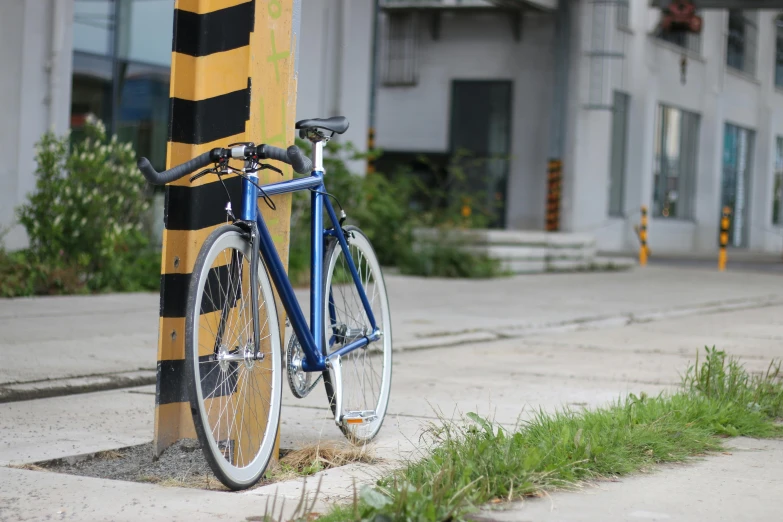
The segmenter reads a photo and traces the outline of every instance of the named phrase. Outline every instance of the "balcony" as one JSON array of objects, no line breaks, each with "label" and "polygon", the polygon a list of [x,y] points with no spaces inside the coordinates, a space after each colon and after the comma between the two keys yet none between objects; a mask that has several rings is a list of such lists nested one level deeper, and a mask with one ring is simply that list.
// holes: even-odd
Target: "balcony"
[{"label": "balcony", "polygon": [[400,16],[408,16],[411,12],[415,16],[419,13],[424,13],[429,20],[430,36],[435,40],[440,39],[441,14],[447,11],[456,12],[461,12],[469,14],[480,12],[506,13],[511,23],[511,30],[515,41],[520,41],[522,30],[522,20],[525,13],[533,11],[544,12],[552,12],[557,8],[558,0],[380,0],[379,6],[382,11]]},{"label": "balcony", "polygon": [[498,9],[513,10],[530,10],[551,11],[557,8],[558,0],[380,0],[380,9],[387,10],[492,10]]}]

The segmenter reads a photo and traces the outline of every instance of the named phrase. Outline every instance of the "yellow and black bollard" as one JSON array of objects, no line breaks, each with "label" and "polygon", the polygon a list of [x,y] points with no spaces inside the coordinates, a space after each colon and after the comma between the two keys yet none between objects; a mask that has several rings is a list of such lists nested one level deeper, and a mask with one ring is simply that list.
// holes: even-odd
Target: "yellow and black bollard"
[{"label": "yellow and black bollard", "polygon": [[[294,142],[293,122],[296,105],[296,50],[301,0],[177,0],[175,5],[170,97],[170,113],[167,167],[184,162],[214,147],[224,147],[233,142],[251,141],[285,147]],[[226,193],[216,176],[206,176],[192,183],[187,177],[166,186],[161,274],[161,288],[154,439],[154,452],[157,456],[179,439],[195,437],[185,377],[185,321],[187,289],[200,247],[209,234],[227,221]],[[277,210],[273,212],[262,205],[261,210],[283,261],[286,265],[289,239],[290,196],[275,198]],[[241,178],[231,175],[223,178],[234,205],[241,203]],[[279,175],[259,175],[263,183],[281,180]],[[292,178],[291,168],[284,168],[285,178]],[[283,306],[278,306],[282,317]]]},{"label": "yellow and black bollard", "polygon": [[642,205],[641,210],[641,214],[640,225],[638,229],[638,234],[640,243],[639,256],[639,262],[640,266],[646,266],[648,260],[649,250],[647,246],[647,240],[648,238],[647,234],[648,218],[647,207]]},{"label": "yellow and black bollard", "polygon": [[550,160],[548,164],[548,184],[547,197],[546,228],[547,231],[555,231],[559,230],[559,221],[560,199],[562,176],[562,162],[559,160]]},{"label": "yellow and black bollard", "polygon": [[730,221],[731,209],[727,206],[723,208],[720,226],[719,251],[718,264],[718,271],[725,271],[727,259],[727,254],[726,249],[728,244],[729,236]]}]

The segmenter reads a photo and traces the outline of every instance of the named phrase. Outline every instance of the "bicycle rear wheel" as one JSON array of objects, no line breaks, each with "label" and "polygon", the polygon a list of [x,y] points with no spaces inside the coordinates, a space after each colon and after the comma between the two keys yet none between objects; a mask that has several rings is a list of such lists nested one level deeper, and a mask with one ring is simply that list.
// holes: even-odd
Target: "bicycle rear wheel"
[{"label": "bicycle rear wheel", "polygon": [[[381,334],[381,339],[342,357],[342,381],[343,391],[341,416],[347,419],[339,426],[345,436],[353,442],[368,442],[378,434],[386,414],[390,392],[392,368],[392,339],[390,311],[386,289],[379,262],[368,238],[358,227],[346,226],[347,240],[351,257],[357,270]],[[332,237],[325,249],[325,275],[324,282],[326,337],[324,345],[325,355],[371,332],[372,328],[351,274],[346,258],[338,241]],[[334,415],[336,407],[334,375],[328,370],[323,373],[327,396]]]},{"label": "bicycle rear wheel", "polygon": [[250,264],[251,246],[242,230],[235,226],[228,225],[215,230],[206,240],[199,254],[191,278],[186,316],[186,362],[191,410],[195,427],[204,455],[216,477],[226,486],[235,490],[250,487],[258,481],[266,469],[274,450],[279,425],[282,390],[282,364],[280,331],[272,287],[262,262],[258,263],[259,353],[254,352],[254,331],[250,285]]}]

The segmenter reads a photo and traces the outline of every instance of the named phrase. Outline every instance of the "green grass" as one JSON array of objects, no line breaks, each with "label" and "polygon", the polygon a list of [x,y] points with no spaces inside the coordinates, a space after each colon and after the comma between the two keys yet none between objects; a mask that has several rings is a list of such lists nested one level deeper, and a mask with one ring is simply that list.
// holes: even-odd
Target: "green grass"
[{"label": "green grass", "polygon": [[539,412],[516,430],[509,431],[473,414],[468,414],[469,422],[443,422],[427,431],[432,445],[428,456],[381,480],[373,487],[364,487],[353,505],[336,507],[318,520],[325,522],[352,520],[387,520],[434,521],[463,519],[481,505],[492,501],[517,499],[554,489],[575,488],[586,482],[630,474],[662,463],[681,462],[720,450],[724,437],[743,436],[766,438],[783,436],[783,427],[776,422],[783,414],[783,389],[779,363],[773,362],[765,375],[750,375],[736,360],[713,348],[707,350],[706,357],[686,370],[680,391],[655,396],[631,395],[605,407],[586,411]]}]

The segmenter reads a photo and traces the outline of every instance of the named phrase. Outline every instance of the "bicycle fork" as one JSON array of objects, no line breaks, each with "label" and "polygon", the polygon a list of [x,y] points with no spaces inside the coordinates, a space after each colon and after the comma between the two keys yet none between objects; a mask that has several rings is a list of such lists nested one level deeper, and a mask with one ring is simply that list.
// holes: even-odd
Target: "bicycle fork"
[{"label": "bicycle fork", "polygon": [[260,338],[258,284],[258,271],[260,262],[258,244],[258,229],[255,220],[251,224],[250,242],[251,246],[250,274],[252,317],[253,327],[253,359],[259,359],[260,343]]},{"label": "bicycle fork", "polygon": [[[257,183],[258,177],[254,172],[247,175],[253,180],[242,179],[244,198],[241,213],[241,221],[248,227],[250,248],[249,271],[251,318],[253,326],[252,337],[252,345],[247,340],[234,350],[221,350],[225,326],[230,310],[234,306],[235,302],[224,303],[215,349],[216,354],[220,362],[244,361],[248,364],[252,361],[264,359],[264,354],[260,353],[261,341],[258,286],[258,273],[260,264],[259,241],[259,231],[256,219],[258,211],[256,200],[257,196],[257,190],[253,181]],[[238,254],[236,263],[232,262],[229,271],[229,301],[234,301],[242,296],[233,296],[241,288],[244,277],[241,270],[243,256]],[[251,163],[246,162],[246,168]],[[243,301],[242,307],[247,306]]]}]

